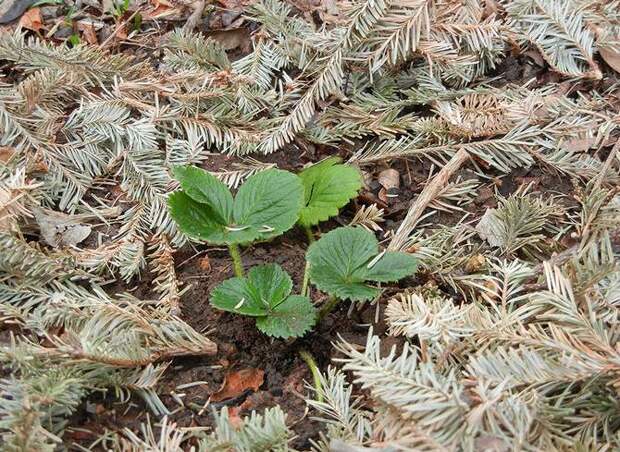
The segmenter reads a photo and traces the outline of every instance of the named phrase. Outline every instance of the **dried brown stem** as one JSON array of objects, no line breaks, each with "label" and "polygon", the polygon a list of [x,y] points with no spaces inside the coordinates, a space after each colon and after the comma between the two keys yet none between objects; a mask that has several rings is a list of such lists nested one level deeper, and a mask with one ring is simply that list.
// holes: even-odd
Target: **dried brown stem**
[{"label": "dried brown stem", "polygon": [[100,363],[116,367],[129,368],[144,366],[156,362],[169,360],[176,357],[205,355],[210,356],[217,354],[217,346],[213,341],[206,340],[205,344],[201,349],[171,348],[153,352],[149,356],[139,359],[126,359],[104,356],[93,355],[79,351],[66,351],[49,349],[45,356],[56,355],[68,356],[74,360]]},{"label": "dried brown stem", "polygon": [[184,29],[189,30],[193,30],[199,24],[206,5],[206,0],[200,0],[193,2],[192,7],[193,10],[191,14],[188,18],[184,26]]},{"label": "dried brown stem", "polygon": [[465,149],[461,148],[428,184],[424,188],[418,197],[412,203],[407,215],[394,236],[388,247],[389,250],[400,250],[405,244],[410,234],[414,229],[427,206],[434,200],[445,186],[452,175],[469,159],[470,155]]}]

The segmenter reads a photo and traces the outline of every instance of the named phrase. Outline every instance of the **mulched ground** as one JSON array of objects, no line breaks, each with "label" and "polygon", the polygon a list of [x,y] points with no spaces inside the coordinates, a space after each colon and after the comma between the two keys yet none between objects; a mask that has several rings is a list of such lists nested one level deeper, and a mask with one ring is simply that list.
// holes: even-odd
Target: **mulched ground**
[{"label": "mulched ground", "polygon": [[[170,418],[180,426],[212,426],[212,411],[227,406],[238,416],[248,415],[251,411],[279,405],[287,412],[289,424],[297,435],[291,446],[302,450],[310,448],[310,439],[317,439],[320,427],[308,411],[304,399],[309,393],[306,383],[312,380],[310,371],[298,353],[302,348],[312,353],[320,368],[325,369],[337,355],[332,343],[341,337],[352,343],[365,344],[369,325],[379,334],[384,333],[383,311],[384,303],[402,288],[423,284],[433,279],[427,275],[419,275],[387,288],[379,306],[368,303],[359,309],[350,310],[349,303],[342,303],[319,325],[303,338],[284,340],[271,338],[257,331],[253,319],[213,309],[209,303],[209,294],[216,285],[234,275],[227,248],[188,245],[174,255],[179,279],[190,287],[181,298],[181,318],[198,331],[205,332],[218,346],[218,353],[215,357],[175,359],[162,380],[159,391],[166,406],[175,413]],[[461,212],[435,215],[432,221],[437,224],[455,224],[467,211],[478,218],[488,208],[495,207],[494,191],[507,195],[525,183],[532,183],[535,190],[566,195],[565,202],[570,203],[571,180],[550,175],[535,167],[528,170],[516,171],[507,177],[482,181],[478,198]],[[146,419],[148,409],[136,399],[130,408],[112,398],[102,398],[90,401],[97,409],[83,410],[74,417],[73,428],[79,427],[92,431],[92,436],[82,431],[69,432],[68,438],[84,444],[106,429],[117,430],[127,427],[135,429]],[[294,290],[299,290],[303,276],[307,240],[303,231],[295,228],[277,239],[242,249],[244,268],[271,262],[279,263],[292,277],[295,285]],[[416,161],[398,161],[390,165],[400,173],[401,188],[398,196],[383,204],[386,219],[385,228],[395,230],[406,215],[409,204],[421,191],[431,169],[430,164]],[[207,403],[209,397],[220,389],[228,373],[244,369],[259,369],[264,371],[264,381],[257,392],[248,390],[233,398],[216,403]],[[286,151],[275,153],[260,160],[277,163],[280,168],[297,171],[305,164],[333,154],[333,150],[320,149],[310,158]],[[365,190],[334,219],[321,225],[316,234],[349,222],[359,206],[378,200],[379,186]],[[237,158],[215,155],[203,164],[206,169],[217,171],[229,167]],[[148,273],[132,293],[141,298],[153,297]],[[388,337],[381,341],[386,354],[393,345],[400,346],[403,339]],[[312,289],[312,299],[318,305],[328,297]],[[470,169],[463,169],[453,177],[471,178],[476,176]],[[180,406],[171,393],[183,394],[183,408],[176,410]],[[371,169],[373,178],[388,165],[379,165]],[[205,382],[179,391],[178,386],[193,382]],[[448,294],[451,289],[442,287]],[[114,292],[122,288],[115,286]]]},{"label": "mulched ground", "polygon": [[[318,438],[319,424],[311,418],[303,398],[309,393],[304,382],[311,381],[310,372],[298,353],[302,348],[312,353],[321,368],[325,369],[336,355],[331,344],[341,337],[352,343],[364,344],[369,324],[379,333],[385,330],[381,307],[369,304],[349,313],[349,304],[343,303],[309,334],[297,340],[275,340],[261,333],[255,328],[253,319],[212,309],[208,301],[210,291],[222,281],[232,276],[231,260],[226,249],[206,246],[186,246],[175,255],[179,279],[190,287],[181,299],[181,317],[198,331],[205,332],[218,346],[218,356],[207,358],[183,358],[174,361],[161,382],[162,399],[170,410],[176,410],[171,419],[182,426],[212,426],[212,410],[228,406],[240,416],[278,404],[288,413],[289,423],[297,435],[291,446],[300,449],[309,449],[311,440]],[[114,398],[101,395],[90,398],[74,416],[66,440],[87,445],[106,429],[117,430],[127,427],[135,429],[148,418],[146,406],[134,398],[130,405],[120,403]],[[420,193],[431,169],[431,164],[411,160],[395,162],[389,166],[399,171],[401,182],[399,196],[385,203],[378,198],[379,186],[373,184],[341,212],[340,216],[320,226],[318,233],[349,222],[359,206],[377,201],[385,210],[385,230],[395,230],[406,214],[410,201]],[[483,180],[475,202],[465,207],[466,211],[478,216],[495,204],[494,191],[507,196],[524,183],[532,183],[534,190],[566,195],[565,202],[570,203],[573,185],[569,179],[552,176],[535,167],[529,170],[520,170],[500,179]],[[294,229],[271,242],[258,244],[242,250],[245,268],[263,263],[274,262],[279,264],[291,275],[298,291],[302,281],[307,240],[302,230]],[[229,372],[250,368],[264,370],[264,381],[257,392],[246,391],[231,399],[206,405],[210,395],[218,391]],[[252,156],[262,161],[276,163],[280,168],[297,171],[306,164],[337,153],[346,159],[352,150],[311,147],[301,154],[298,150],[278,152],[265,157]],[[553,81],[553,75],[541,71],[526,58],[508,56],[496,73],[497,83],[516,82],[538,77],[540,85]],[[116,285],[108,287],[111,293],[130,288],[135,296],[147,298],[152,297],[150,277],[147,273],[137,287]],[[214,155],[205,161],[204,168],[215,171],[229,168],[236,158]],[[440,224],[454,224],[464,213],[434,215],[433,221]],[[423,274],[416,280],[411,279],[400,282],[400,288],[427,282]],[[387,164],[380,164],[370,169],[373,182],[381,170],[388,168]],[[400,339],[387,338],[382,342],[386,350],[399,343]],[[463,169],[456,175],[465,178],[477,177],[470,169]],[[312,294],[315,303],[321,303],[326,297],[313,289]],[[182,409],[173,396],[172,392],[185,394]],[[119,45],[112,50],[136,52],[135,47]],[[178,386],[197,381],[206,383],[179,390]],[[145,57],[156,59],[158,49],[153,45],[151,54]],[[399,288],[393,285],[386,293],[395,293]],[[168,28],[179,24],[171,22]],[[150,47],[145,45],[140,52]]]}]

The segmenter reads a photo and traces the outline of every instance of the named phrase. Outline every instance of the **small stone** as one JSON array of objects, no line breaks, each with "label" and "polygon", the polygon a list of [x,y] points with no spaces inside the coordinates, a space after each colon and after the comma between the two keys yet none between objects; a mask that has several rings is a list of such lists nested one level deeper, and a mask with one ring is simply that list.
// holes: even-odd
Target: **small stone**
[{"label": "small stone", "polygon": [[60,26],[53,36],[57,39],[66,39],[70,37],[73,33],[73,31],[72,27],[66,26]]}]

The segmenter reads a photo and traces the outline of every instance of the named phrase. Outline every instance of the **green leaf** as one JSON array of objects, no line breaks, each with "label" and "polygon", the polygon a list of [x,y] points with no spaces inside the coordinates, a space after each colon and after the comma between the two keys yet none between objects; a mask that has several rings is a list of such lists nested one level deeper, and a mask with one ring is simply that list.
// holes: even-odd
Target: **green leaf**
[{"label": "green leaf", "polygon": [[417,268],[417,259],[413,256],[409,254],[400,252],[387,252],[367,270],[366,279],[379,282],[391,282],[399,280],[413,274]]},{"label": "green leaf", "polygon": [[257,327],[266,334],[279,337],[288,337],[301,335],[311,328],[316,320],[316,310],[308,298],[290,294],[292,290],[292,281],[289,275],[277,264],[267,264],[254,267],[249,271],[247,277],[241,278],[237,277],[229,279],[221,283],[212,291],[210,301],[213,306],[219,309],[234,313],[256,317]]},{"label": "green leaf", "polygon": [[297,220],[303,200],[303,188],[298,177],[291,173],[275,169],[266,170],[247,179],[240,189],[235,199],[225,185],[209,173],[199,168],[186,166],[174,168],[174,175],[180,181],[182,190],[171,195],[169,199],[170,214],[178,225],[181,231],[194,238],[216,244],[231,244],[248,243],[258,239],[267,239],[281,234],[292,227]]},{"label": "green leaf", "polygon": [[170,195],[168,199],[169,212],[181,231],[191,237],[200,240],[210,241],[216,243],[224,243],[225,238],[224,233],[224,225],[217,221],[218,216],[209,205],[201,204],[193,199],[184,192],[178,191]]},{"label": "green leaf", "polygon": [[210,302],[216,308],[226,311],[249,316],[261,316],[266,315],[269,311],[269,306],[264,303],[261,298],[256,296],[256,292],[248,282],[246,278],[235,277],[224,281],[217,286],[211,293]]},{"label": "green leaf", "polygon": [[291,293],[293,284],[289,275],[277,264],[266,264],[252,267],[248,273],[247,279],[252,292],[252,296],[272,308],[277,306]]},{"label": "green leaf", "polygon": [[258,231],[260,238],[265,239],[279,235],[292,227],[297,221],[302,204],[303,194],[303,188],[297,176],[286,171],[275,169],[270,169],[258,173],[248,178],[238,191],[234,204],[234,217],[236,224],[246,226]]},{"label": "green leaf", "polygon": [[299,176],[304,186],[304,205],[300,213],[299,223],[305,226],[312,226],[338,214],[339,209],[347,204],[351,199],[355,197],[362,185],[361,175],[356,168],[348,165],[339,164],[340,158],[332,157],[324,160],[302,171]]},{"label": "green leaf", "polygon": [[289,337],[299,337],[309,331],[316,321],[316,309],[312,304],[309,298],[298,295],[291,295],[281,303],[267,316],[257,318],[256,325],[260,331],[271,336],[284,338]]},{"label": "green leaf", "polygon": [[213,175],[202,169],[192,166],[177,166],[173,168],[173,176],[179,181],[184,193],[197,202],[210,206],[218,217],[217,221],[222,224],[229,224],[232,220],[233,198],[227,186]]},{"label": "green leaf", "polygon": [[308,250],[307,259],[310,264],[310,280],[321,290],[342,299],[359,300],[366,300],[371,299],[379,293],[378,289],[368,285],[367,281],[383,282],[396,281],[415,272],[416,266],[416,260],[413,256],[398,252],[390,252],[378,257],[378,242],[374,234],[360,227],[342,227],[334,230],[326,234],[319,240],[311,245]]}]

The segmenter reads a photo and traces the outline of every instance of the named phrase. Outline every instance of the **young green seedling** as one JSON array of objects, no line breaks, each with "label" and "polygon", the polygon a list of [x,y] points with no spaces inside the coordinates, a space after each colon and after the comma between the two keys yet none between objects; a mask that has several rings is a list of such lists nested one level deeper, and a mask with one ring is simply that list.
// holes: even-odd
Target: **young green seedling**
[{"label": "young green seedling", "polygon": [[[304,187],[304,203],[300,213],[298,222],[305,231],[310,243],[315,242],[311,227],[338,214],[339,210],[355,197],[362,186],[362,178],[360,173],[355,167],[339,163],[341,159],[337,157],[330,157],[303,170],[299,175]],[[306,266],[301,294],[306,295],[308,279],[308,266]]]},{"label": "young green seedling", "polygon": [[289,275],[277,264],[267,264],[253,267],[249,271],[247,277],[234,277],[223,282],[214,289],[211,294],[211,304],[219,309],[243,315],[256,317],[256,325],[260,331],[271,336],[284,338],[301,336],[313,326],[316,320],[316,309],[308,298],[298,295],[291,295],[292,281]]},{"label": "young green seedling", "polygon": [[238,245],[275,237],[290,229],[297,221],[303,201],[303,188],[299,178],[294,174],[276,169],[270,169],[251,176],[239,189],[234,198],[226,185],[215,177],[202,169],[190,166],[174,167],[173,174],[180,183],[182,189],[170,195],[168,202],[171,215],[182,232],[195,239],[213,244],[227,244],[234,264],[235,275],[243,276],[243,270]]},{"label": "young green seedling", "polygon": [[355,301],[371,300],[379,294],[379,289],[370,285],[369,282],[393,282],[413,274],[417,267],[417,259],[409,254],[401,252],[379,252],[378,242],[374,234],[360,227],[342,227],[333,230],[323,236],[317,241],[310,245],[307,254],[307,260],[310,264],[309,278],[316,287],[332,296],[331,300],[325,305],[320,314],[321,318],[329,312],[341,298]]}]

